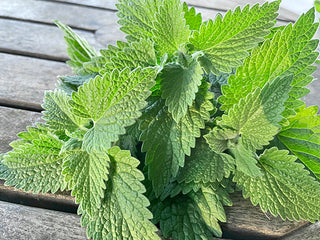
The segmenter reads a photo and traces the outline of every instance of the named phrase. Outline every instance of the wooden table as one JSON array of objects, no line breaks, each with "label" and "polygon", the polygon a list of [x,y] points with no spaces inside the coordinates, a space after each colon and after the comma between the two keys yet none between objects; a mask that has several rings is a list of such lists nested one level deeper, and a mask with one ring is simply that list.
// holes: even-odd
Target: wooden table
[{"label": "wooden table", "polygon": [[[109,44],[114,44],[116,40],[124,40],[124,35],[119,31],[119,27],[116,22],[115,6],[116,0],[0,0],[0,153],[10,151],[9,143],[17,138],[16,134],[36,122],[41,121],[41,104],[45,90],[53,89],[57,82],[57,75],[71,74],[69,67],[64,63],[68,58],[62,32],[51,22],[57,19],[75,29],[77,33],[86,38],[95,48],[100,49],[105,47]],[[85,229],[81,228],[79,218],[75,213],[77,207],[74,203],[74,199],[65,193],[51,194],[35,194],[22,192],[11,187],[6,187],[0,181],[0,240],[13,239],[17,240],[22,239],[86,239]],[[224,238],[243,239],[276,239],[280,238],[288,240],[300,239],[319,240],[320,223],[311,225],[305,222],[288,222],[261,212],[258,207],[253,207],[248,200],[243,200],[237,192],[233,197],[234,206],[227,209],[228,223],[222,225],[225,232]],[[219,12],[223,12],[238,5],[244,6],[248,1],[238,0],[188,0],[187,2],[196,7],[197,11],[203,13],[204,19],[213,18]],[[286,8],[280,8],[279,25],[295,21],[298,15]],[[317,94],[320,90],[320,84],[314,82],[310,87],[311,93],[306,100],[308,104],[320,104]]]}]

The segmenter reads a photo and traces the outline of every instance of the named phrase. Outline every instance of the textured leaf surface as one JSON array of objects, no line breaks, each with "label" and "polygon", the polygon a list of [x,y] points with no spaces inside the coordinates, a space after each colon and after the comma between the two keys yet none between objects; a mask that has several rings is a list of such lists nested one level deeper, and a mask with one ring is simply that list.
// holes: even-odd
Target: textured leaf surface
[{"label": "textured leaf surface", "polygon": [[71,111],[69,103],[70,97],[64,92],[60,90],[56,90],[53,92],[48,90],[45,94],[44,102],[42,106],[45,110],[43,113],[43,119],[46,120],[46,125],[51,129],[60,133],[64,133],[66,129],[70,132],[74,132],[82,126],[87,121],[75,115]]},{"label": "textured leaf surface", "polygon": [[206,23],[202,24],[199,32],[195,31],[190,41],[194,46],[196,50],[204,52],[212,65],[210,70],[216,74],[220,72],[231,72],[231,68],[240,66],[242,64],[241,60],[248,56],[248,50],[256,46],[258,43],[263,41],[265,36],[269,35],[269,29],[274,25],[274,21],[277,15],[277,11],[279,7],[279,0],[271,3],[266,3],[260,7],[258,4],[253,6],[250,10],[249,5],[248,5],[241,10],[240,7],[236,8],[234,12],[228,11],[223,18],[218,14],[214,21],[210,20]]},{"label": "textured leaf surface", "polygon": [[244,198],[250,197],[251,202],[255,205],[259,204],[262,210],[265,211],[269,210],[274,215],[280,215],[283,219],[296,220],[305,219],[311,221],[319,220],[320,216],[320,206],[319,202],[320,196],[320,185],[314,178],[310,176],[308,171],[304,169],[303,164],[295,163],[296,157],[288,154],[288,151],[272,148],[267,150],[260,156],[259,163],[262,173],[261,177],[252,178],[239,172],[236,173],[234,179],[243,191]]},{"label": "textured leaf surface", "polygon": [[226,222],[226,217],[223,205],[231,206],[232,204],[231,200],[226,190],[221,187],[216,187],[212,185],[207,186],[202,186],[200,190],[195,193],[191,192],[190,195],[194,202],[198,207],[200,211],[201,215],[203,219],[209,227],[212,232],[213,232],[215,236],[220,237],[222,236],[222,232],[218,221],[222,222]]},{"label": "textured leaf surface", "polygon": [[161,97],[166,100],[164,105],[168,106],[168,110],[171,114],[172,112],[172,116],[178,123],[188,110],[188,107],[192,105],[194,99],[202,80],[202,70],[200,65],[197,60],[197,57],[193,57],[185,55],[181,52],[178,56],[179,58],[178,63],[172,63],[165,65],[161,75],[162,93]]},{"label": "textured leaf surface", "polygon": [[89,74],[87,72],[83,71],[83,65],[85,62],[89,62],[92,58],[98,56],[96,50],[95,52],[94,48],[89,45],[87,41],[78,35],[69,27],[65,25],[58,21],[54,21],[62,31],[63,31],[65,35],[65,39],[67,46],[67,51],[70,58],[70,61],[66,62],[72,67],[74,73],[83,75],[84,74]]},{"label": "textured leaf surface", "polygon": [[69,96],[71,96],[72,92],[77,91],[79,86],[83,85],[84,83],[89,81],[90,79],[95,77],[97,75],[95,74],[87,74],[89,75],[78,76],[80,75],[70,76],[60,76],[59,79],[60,80],[58,86],[57,84],[57,88],[63,91]]},{"label": "textured leaf surface", "polygon": [[[28,142],[21,144],[15,149],[7,154],[2,162],[6,166],[3,166],[4,170],[1,175],[6,180],[5,184],[9,186],[15,186],[15,188],[22,189],[26,191],[41,192],[45,193],[50,191],[50,192],[54,193],[58,190],[64,190],[67,186],[67,185],[62,174],[62,166],[64,155],[59,155],[63,142],[53,135],[47,132],[46,135],[40,134],[34,134],[33,136],[32,143]],[[31,139],[30,134],[28,139]]]},{"label": "textured leaf surface", "polygon": [[236,130],[240,134],[244,146],[249,150],[255,151],[257,149],[261,149],[264,145],[268,145],[280,129],[280,125],[278,124],[282,119],[281,113],[283,112],[284,108],[283,104],[288,99],[288,93],[291,89],[290,85],[292,80],[292,76],[286,76],[282,78],[277,78],[273,81],[265,85],[263,89],[257,88],[252,94],[250,93],[245,99],[241,99],[239,103],[230,110],[228,115],[223,115],[222,120],[219,125]]},{"label": "textured leaf surface", "polygon": [[190,157],[186,157],[185,166],[179,170],[179,173],[177,178],[179,182],[185,182],[206,183],[210,182],[221,181],[225,177],[229,177],[230,172],[234,170],[234,159],[230,155],[222,153],[219,154],[211,150],[208,144],[202,139],[197,141],[196,146],[192,151]]},{"label": "textured leaf surface", "polygon": [[320,116],[316,115],[319,107],[312,106],[314,107],[304,108],[305,107],[300,108],[296,116],[289,119],[290,124],[287,128],[282,131],[277,135],[281,142],[295,155],[320,179]]},{"label": "textured leaf surface", "polygon": [[155,216],[160,222],[160,229],[164,237],[168,238],[170,236],[174,239],[197,240],[207,240],[212,239],[212,234],[209,228],[204,221],[201,216],[200,212],[198,208],[191,199],[187,196],[180,195],[172,199],[167,199],[158,205],[158,210],[154,212]]},{"label": "textured leaf surface", "polygon": [[276,33],[272,40],[265,41],[262,46],[256,48],[252,51],[251,56],[245,60],[243,66],[238,68],[235,76],[231,76],[228,80],[229,84],[222,87],[223,96],[218,99],[223,104],[221,110],[230,110],[234,104],[238,103],[240,99],[245,97],[248,93],[252,92],[258,87],[262,88],[267,82],[277,77],[292,74],[294,75],[292,84],[292,88],[289,94],[290,96],[286,104],[287,107],[295,108],[304,104],[296,100],[309,93],[304,87],[310,83],[314,79],[310,76],[317,68],[311,65],[316,59],[318,55],[315,51],[318,45],[318,40],[312,39],[318,26],[314,21],[314,11],[313,9],[302,15],[294,25],[289,24],[283,31]]},{"label": "textured leaf surface", "polygon": [[136,168],[139,164],[138,160],[130,156],[130,152],[121,150],[117,147],[114,147],[109,150],[109,155],[111,163],[110,175],[106,188],[104,198],[100,207],[96,209],[94,214],[90,219],[84,212],[82,223],[86,223],[88,237],[94,240],[110,239],[129,240],[143,239],[144,240],[158,240],[160,239],[156,233],[157,229],[149,220],[153,217],[151,213],[147,208],[149,205],[149,201],[143,194],[145,191],[145,187],[141,182],[144,178],[143,174]]},{"label": "textured leaf surface", "polygon": [[155,20],[153,23],[153,29],[154,41],[157,45],[157,49],[159,53],[161,57],[165,54],[172,54],[176,51],[180,49],[180,45],[187,43],[189,38],[190,32],[185,20],[184,15],[183,7],[179,0],[163,0],[162,4],[158,10],[155,15]]},{"label": "textured leaf surface", "polygon": [[191,148],[195,147],[195,138],[200,137],[200,130],[205,127],[205,120],[208,120],[210,116],[209,111],[213,109],[213,107],[209,99],[213,97],[206,89],[209,87],[204,83],[204,87],[197,95],[194,105],[189,108],[187,114],[183,117],[179,123],[176,123],[165,106],[163,100],[157,100],[148,110],[143,117],[144,123],[140,126],[144,130],[139,140],[143,141],[142,151],[146,152],[146,162],[148,165],[149,177],[152,181],[153,186],[157,196],[159,196],[170,180],[171,176],[176,176],[179,166],[183,166],[184,164],[185,155],[190,155],[191,151]]},{"label": "textured leaf surface", "polygon": [[190,10],[188,6],[184,1],[183,5],[184,17],[186,21],[186,25],[188,25],[190,30],[199,30],[202,23],[202,18],[200,13],[196,14],[195,8],[193,7],[190,8]]},{"label": "textured leaf surface", "polygon": [[98,153],[94,152],[90,153],[90,154],[80,149],[74,149],[73,151],[69,151],[65,157],[63,166],[64,166],[63,174],[65,175],[65,179],[68,183],[69,189],[73,189],[71,195],[75,197],[76,203],[80,203],[83,210],[87,211],[90,215],[98,208],[100,208],[101,200],[104,195],[104,190],[106,187],[104,182],[108,179],[109,168],[110,162],[108,155],[104,153]]},{"label": "textured leaf surface", "polygon": [[72,95],[73,102],[72,103],[74,113],[80,116],[88,118],[93,121],[93,126],[84,136],[83,141],[83,149],[89,152],[94,151],[103,151],[111,147],[111,142],[118,140],[119,136],[125,133],[125,127],[134,124],[135,121],[141,114],[140,110],[146,106],[146,99],[151,93],[150,89],[154,84],[154,79],[156,75],[156,69],[152,68],[148,68],[144,69],[138,68],[132,71],[127,68],[121,71],[115,70],[111,73],[106,73],[101,77],[99,76],[80,87],[78,92]]},{"label": "textured leaf surface", "polygon": [[119,28],[125,33],[128,34],[127,39],[130,41],[134,41],[138,40],[142,38],[147,39],[145,38],[150,38],[153,36],[152,32],[153,26],[152,24],[155,20],[155,16],[158,11],[159,7],[163,1],[161,0],[119,0],[118,4],[115,5],[118,9],[117,16],[121,19],[117,22],[123,27]]}]

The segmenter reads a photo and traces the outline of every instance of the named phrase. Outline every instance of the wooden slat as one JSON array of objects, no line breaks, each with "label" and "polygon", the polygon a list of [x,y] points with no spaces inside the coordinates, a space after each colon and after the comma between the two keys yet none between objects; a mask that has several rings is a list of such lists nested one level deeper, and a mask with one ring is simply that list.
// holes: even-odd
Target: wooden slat
[{"label": "wooden slat", "polygon": [[[38,57],[63,61],[67,60],[68,58],[66,50],[66,45],[63,38],[63,34],[61,30],[54,26],[45,25],[34,23],[25,22],[13,20],[4,19],[0,19],[0,51],[14,53],[16,53]],[[98,49],[102,47],[95,39],[94,34],[89,32],[83,31],[75,31],[80,35],[87,39],[89,43]]]},{"label": "wooden slat", "polygon": [[299,228],[308,224],[308,222],[304,221],[297,222],[293,221],[284,221],[279,217],[275,217],[269,213],[263,213],[259,206],[253,206],[249,199],[243,199],[240,192],[237,192],[232,195],[233,206],[229,207],[226,207],[227,223],[224,223],[222,226],[225,232],[226,232],[225,237],[229,237],[232,238],[238,236],[242,239],[246,239],[248,238],[257,240],[260,239],[265,239],[278,238],[283,236]]},{"label": "wooden slat", "polygon": [[71,3],[79,5],[95,7],[96,8],[102,8],[106,9],[117,10],[115,6],[115,4],[119,1],[115,0],[40,0],[43,1],[62,2],[65,3]]},{"label": "wooden slat", "polygon": [[300,229],[299,229],[293,233],[280,239],[283,240],[319,240],[320,238],[320,222],[315,223],[307,227]]},{"label": "wooden slat", "polygon": [[[114,12],[100,9],[90,8],[82,6],[73,5],[54,2],[41,1],[31,0],[0,0],[0,17],[11,18],[32,21],[53,24],[53,20],[59,20],[64,23],[72,27],[88,30],[96,30],[103,26],[103,25],[112,23],[116,21],[116,16]],[[24,10],[17,10],[22,9]]]},{"label": "wooden slat", "polygon": [[[307,106],[316,105],[320,106],[320,99],[319,95],[320,89],[320,69],[318,66],[318,68],[313,75],[315,79],[315,81],[313,82],[307,87],[310,91],[310,93],[306,96],[302,98],[306,103]],[[318,112],[319,114],[320,112],[320,108]]]},{"label": "wooden slat", "polygon": [[74,214],[61,212],[38,208],[24,206],[0,201],[0,239],[25,239],[32,240],[49,239],[47,240],[56,239],[85,240],[86,238],[85,228],[81,228],[80,223],[80,217]]},{"label": "wooden slat", "polygon": [[41,118],[41,114],[39,113],[28,111],[9,108],[4,107],[0,107],[0,153],[4,153],[11,150],[9,143],[17,139],[18,139],[17,134],[22,131],[26,131],[26,126],[34,126],[36,122],[42,121]]},{"label": "wooden slat", "polygon": [[26,106],[24,107],[33,106],[37,106],[38,109],[41,109],[40,105],[43,99],[45,90],[52,90],[55,88],[57,81],[57,76],[71,74],[71,68],[64,63],[27,57],[8,54],[0,53],[0,104],[4,101],[13,103],[10,105]]}]

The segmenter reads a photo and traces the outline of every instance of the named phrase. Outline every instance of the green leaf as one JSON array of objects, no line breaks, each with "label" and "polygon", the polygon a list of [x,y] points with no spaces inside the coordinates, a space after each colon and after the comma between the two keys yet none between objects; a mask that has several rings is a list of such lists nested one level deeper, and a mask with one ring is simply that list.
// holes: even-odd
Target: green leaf
[{"label": "green leaf", "polygon": [[135,41],[139,40],[143,38],[145,39],[149,39],[153,37],[152,31],[156,13],[159,11],[159,7],[163,1],[161,0],[120,0],[116,5],[118,10],[117,15],[119,19],[118,23],[123,27],[119,28],[125,33],[128,34],[127,39],[130,41]]},{"label": "green leaf", "polygon": [[207,90],[209,87],[207,83],[203,83],[196,98],[193,106],[189,107],[187,114],[177,124],[174,120],[161,99],[157,100],[147,109],[142,118],[144,122],[139,126],[143,131],[139,140],[143,141],[142,152],[146,152],[146,163],[148,166],[149,177],[152,182],[154,190],[158,197],[170,181],[171,176],[176,176],[179,166],[183,166],[184,164],[185,155],[190,155],[191,151],[191,148],[195,147],[195,139],[201,135],[200,130],[205,127],[205,121],[209,120],[210,116],[209,112],[214,108],[209,100],[213,97]]},{"label": "green leaf", "polygon": [[99,76],[80,87],[78,91],[72,94],[72,111],[79,116],[89,118],[93,123],[93,127],[83,136],[83,149],[89,152],[96,151],[102,152],[111,147],[111,142],[118,140],[119,136],[125,133],[125,127],[134,124],[136,119],[140,117],[141,111],[147,104],[145,100],[151,93],[150,89],[154,84],[154,79],[157,73],[157,68],[147,68],[145,69],[137,68],[131,72],[127,67],[123,71],[115,70],[110,73],[106,73],[101,77]]},{"label": "green leaf", "polygon": [[77,74],[85,75],[89,73],[91,73],[83,70],[83,65],[85,62],[89,62],[93,57],[97,57],[98,55],[94,48],[89,45],[87,41],[75,33],[71,28],[66,25],[65,25],[58,21],[54,21],[57,26],[64,32],[65,36],[64,36],[67,46],[67,51],[70,58],[70,61],[66,62],[72,67],[74,73]]},{"label": "green leaf", "polygon": [[296,116],[289,119],[290,125],[287,127],[277,135],[280,141],[295,155],[320,179],[320,116],[315,114],[319,111],[317,106],[312,107],[304,108],[305,107],[300,108]]},{"label": "green leaf", "polygon": [[65,130],[68,130],[69,132],[73,132],[82,127],[82,126],[89,121],[77,116],[71,112],[69,103],[70,97],[64,92],[60,90],[55,90],[54,92],[50,91],[45,92],[44,102],[42,106],[45,110],[43,113],[43,119],[46,120],[46,125],[52,130],[56,132],[60,135],[65,133]]},{"label": "green leaf", "polygon": [[95,74],[89,74],[87,75],[81,76],[77,75],[73,76],[59,76],[59,83],[57,86],[57,88],[62,90],[69,96],[71,96],[72,92],[77,91],[79,86],[83,85],[84,83],[89,81],[90,79],[95,77],[97,75]]},{"label": "green leaf", "polygon": [[229,177],[231,171],[234,171],[234,159],[230,155],[223,153],[219,154],[211,150],[209,146],[204,139],[197,140],[196,147],[192,151],[190,157],[186,157],[185,166],[179,170],[179,173],[177,179],[180,182],[184,182],[207,183],[211,182],[220,181],[225,177]]},{"label": "green leaf", "polygon": [[265,211],[269,210],[272,214],[276,216],[280,215],[282,219],[294,220],[298,221],[302,219],[308,220],[313,222],[320,219],[320,207],[319,203],[320,195],[320,185],[314,178],[310,176],[308,171],[304,169],[303,164],[295,162],[296,156],[288,155],[288,151],[272,148],[267,150],[260,156],[259,163],[262,172],[262,176],[253,178],[246,175],[240,172],[236,173],[234,180],[243,191],[243,196],[246,198],[250,197],[251,202],[255,205],[259,204],[262,210]]},{"label": "green leaf", "polygon": [[292,80],[292,75],[279,78],[277,78],[273,81],[265,85],[262,90],[258,88],[252,93],[248,94],[246,98],[240,100],[239,104],[237,104],[229,111],[228,115],[223,115],[219,125],[236,130],[241,137],[244,146],[249,150],[255,151],[257,149],[262,149],[263,145],[268,145],[280,129],[279,123],[282,119],[281,113],[284,111],[283,103],[288,99],[288,93],[291,89],[290,85]]},{"label": "green leaf", "polygon": [[181,45],[185,44],[189,41],[190,31],[185,21],[183,8],[179,0],[164,0],[155,15],[155,20],[153,23],[153,30],[152,32],[154,36],[153,40],[157,45],[156,47],[159,52],[160,56],[162,56],[165,54],[171,55],[176,51],[181,49]]},{"label": "green leaf", "polygon": [[40,192],[44,193],[49,192],[54,193],[57,191],[66,189],[67,185],[62,174],[62,166],[64,155],[59,153],[64,141],[60,140],[55,136],[48,132],[45,134],[34,134],[33,136],[32,143],[26,142],[20,145],[11,152],[7,154],[2,162],[3,166],[0,174],[2,178],[6,179],[5,185],[14,186],[18,189],[22,189],[26,191],[32,191],[35,193]]},{"label": "green leaf", "polygon": [[179,51],[178,56],[178,63],[171,63],[165,65],[161,75],[162,93],[161,97],[166,100],[164,105],[168,106],[168,110],[176,122],[179,122],[183,116],[187,113],[188,107],[192,105],[194,99],[202,80],[202,70],[197,60],[198,56],[188,56]]},{"label": "green leaf", "polygon": [[158,210],[153,212],[155,216],[160,222],[160,229],[162,233],[165,238],[172,237],[172,239],[201,240],[208,240],[212,239],[212,234],[209,228],[206,224],[202,218],[199,210],[197,206],[189,196],[180,195],[172,199],[167,199],[158,205]]},{"label": "green leaf", "polygon": [[251,177],[254,177],[261,176],[261,172],[259,167],[257,165],[257,160],[254,153],[247,149],[243,146],[242,139],[240,139],[239,143],[235,146],[231,148],[230,149],[230,150],[234,156],[235,160],[236,168],[237,171],[240,171],[247,175]]},{"label": "green leaf", "polygon": [[189,10],[188,4],[184,2],[183,5],[184,17],[186,21],[186,25],[188,25],[190,30],[199,30],[202,23],[202,18],[200,13],[196,14],[195,8],[193,7],[192,6]]},{"label": "green leaf", "polygon": [[217,75],[221,72],[229,73],[233,67],[237,67],[243,64],[241,60],[248,56],[248,50],[256,46],[258,43],[263,41],[265,36],[269,34],[269,29],[274,25],[274,21],[277,16],[277,9],[278,11],[280,1],[274,1],[276,2],[266,3],[260,7],[257,3],[250,10],[249,5],[245,6],[242,10],[238,7],[232,12],[231,10],[227,12],[223,18],[218,14],[214,21],[210,20],[207,22],[202,24],[199,31],[194,31],[190,41],[194,46],[196,51],[203,51],[206,55],[205,57],[211,65],[210,70]]},{"label": "green leaf", "polygon": [[68,184],[69,189],[72,189],[71,195],[76,197],[75,198],[76,203],[80,203],[83,210],[87,211],[89,215],[92,215],[95,210],[100,207],[102,199],[104,195],[104,190],[106,187],[104,182],[108,180],[108,175],[109,171],[110,159],[106,153],[91,152],[90,154],[80,149],[73,149],[73,151],[69,151],[64,159],[63,169],[63,173]]},{"label": "green leaf", "polygon": [[117,68],[121,70],[126,67],[129,67],[130,69],[134,69],[140,66],[142,67],[155,66],[157,65],[156,60],[156,55],[154,47],[154,42],[148,39],[142,39],[137,42],[133,42],[124,47],[123,49],[119,49],[115,55],[110,58],[110,63],[107,64],[106,68],[112,69]]},{"label": "green leaf", "polygon": [[146,240],[161,240],[156,233],[157,229],[149,220],[153,217],[151,213],[147,208],[149,205],[149,200],[142,194],[145,192],[145,188],[141,182],[144,178],[143,174],[136,168],[139,164],[138,160],[130,156],[130,152],[121,150],[117,147],[112,147],[108,152],[111,161],[109,179],[106,184],[106,188],[101,206],[97,208],[92,217],[88,217],[87,213],[83,212],[82,222],[89,226],[87,226],[87,235],[94,240],[108,239],[131,240],[141,239]]},{"label": "green leaf", "polygon": [[283,76],[293,74],[292,88],[289,94],[290,98],[286,101],[286,107],[295,109],[303,105],[302,101],[297,100],[308,93],[305,86],[309,84],[313,79],[310,75],[316,70],[316,66],[311,66],[319,54],[315,50],[318,45],[318,40],[312,39],[317,29],[318,24],[314,22],[314,10],[312,9],[301,16],[293,26],[290,24],[282,31],[278,31],[274,36],[272,40],[266,40],[261,47],[257,47],[251,52],[251,56],[244,61],[243,66],[238,68],[235,76],[231,76],[228,80],[229,85],[222,86],[223,96],[219,97],[219,102],[222,104],[221,109],[227,111],[232,108],[234,104],[238,103],[240,99],[246,97],[248,93],[252,92],[258,87],[262,88],[267,82],[279,76]]},{"label": "green leaf", "polygon": [[222,236],[222,231],[218,221],[223,222],[227,221],[223,205],[231,206],[232,202],[227,191],[223,187],[219,186],[210,185],[208,186],[202,186],[200,190],[196,192],[191,192],[189,195],[193,200],[200,210],[201,216],[207,225],[214,234],[215,236],[220,237]]}]

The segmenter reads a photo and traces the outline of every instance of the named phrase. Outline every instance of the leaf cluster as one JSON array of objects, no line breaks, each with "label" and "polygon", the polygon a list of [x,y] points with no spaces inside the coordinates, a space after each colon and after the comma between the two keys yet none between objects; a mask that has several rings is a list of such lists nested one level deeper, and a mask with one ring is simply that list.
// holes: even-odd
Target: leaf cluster
[{"label": "leaf cluster", "polygon": [[64,33],[70,60],[68,64],[73,68],[74,76],[62,76],[56,90],[46,92],[43,105],[43,122],[18,135],[21,139],[11,143],[13,150],[0,158],[0,178],[5,179],[7,185],[33,192],[55,192],[59,190],[70,190],[79,206],[82,226],[87,226],[87,236],[93,240],[112,239],[161,239],[156,232],[158,226],[164,237],[177,240],[190,239],[212,239],[214,235],[221,238],[222,232],[219,223],[228,221],[223,207],[232,205],[230,194],[237,189],[242,191],[244,198],[250,198],[253,205],[259,204],[262,210],[284,219],[317,221],[320,217],[320,119],[317,106],[306,107],[301,98],[309,92],[306,87],[313,79],[312,74],[316,68],[312,65],[317,57],[318,40],[312,39],[319,24],[314,23],[314,9],[302,15],[297,22],[280,28],[274,27],[280,1],[239,8],[218,16],[213,20],[203,21],[201,15],[178,0],[121,0],[117,3],[119,22],[122,31],[127,34],[127,41],[111,45],[97,52],[83,39],[62,23],[56,22]]}]

